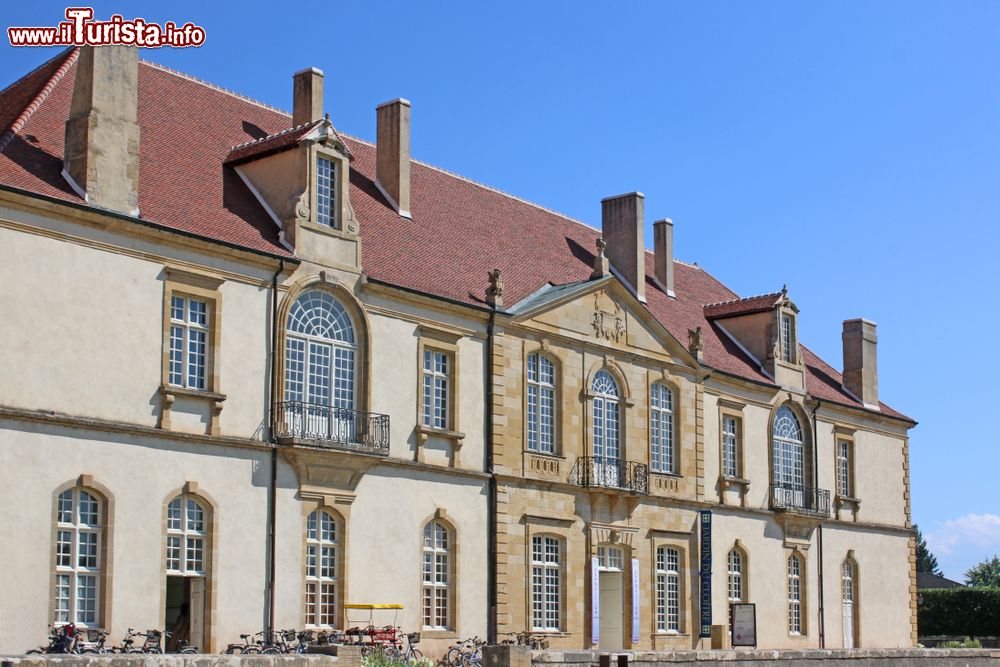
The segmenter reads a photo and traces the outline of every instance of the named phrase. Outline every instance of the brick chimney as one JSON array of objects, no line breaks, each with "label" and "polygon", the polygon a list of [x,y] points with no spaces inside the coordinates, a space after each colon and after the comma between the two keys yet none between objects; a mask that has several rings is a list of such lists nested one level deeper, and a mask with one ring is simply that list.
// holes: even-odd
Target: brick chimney
[{"label": "brick chimney", "polygon": [[602,221],[603,237],[607,243],[607,254],[612,265],[625,280],[630,284],[639,300],[645,302],[645,253],[643,228],[644,224],[644,194],[637,192],[602,199]]},{"label": "brick chimney", "polygon": [[138,53],[137,47],[119,46],[82,46],[78,60],[69,118],[66,122],[63,177],[91,205],[130,215],[138,215],[139,133],[137,118]]},{"label": "brick chimney", "polygon": [[323,119],[323,89],[324,75],[322,71],[314,67],[309,67],[293,74],[293,127]]},{"label": "brick chimney", "polygon": [[410,124],[411,104],[408,100],[400,98],[379,105],[376,109],[377,123],[376,186],[401,216],[410,218]]},{"label": "brick chimney", "polygon": [[664,219],[653,222],[654,233],[654,254],[655,276],[657,280],[670,297],[675,297],[674,284],[673,239],[673,222],[669,219]]},{"label": "brick chimney", "polygon": [[860,318],[843,321],[843,387],[861,401],[865,406],[878,409],[877,343],[876,326],[874,322]]}]

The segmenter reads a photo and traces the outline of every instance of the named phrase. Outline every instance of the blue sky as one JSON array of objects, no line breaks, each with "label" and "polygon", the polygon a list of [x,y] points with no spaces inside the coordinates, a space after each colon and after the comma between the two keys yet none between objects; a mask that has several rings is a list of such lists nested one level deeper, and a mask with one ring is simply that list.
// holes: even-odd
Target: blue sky
[{"label": "blue sky", "polygon": [[[600,198],[634,189],[646,193],[647,219],[673,218],[677,258],[699,263],[742,295],[778,290],[786,282],[800,310],[800,338],[839,368],[841,320],[861,315],[878,321],[880,397],[920,421],[911,438],[913,512],[947,575],[961,579],[966,568],[1000,550],[1000,502],[992,489],[1000,463],[1000,439],[988,416],[999,407],[997,353],[1000,178],[1000,2],[967,0],[961,3],[890,2],[363,2],[275,3],[94,3],[99,18],[118,12],[160,23],[191,21],[206,28],[207,44],[197,49],[144,51],[148,58],[286,109],[291,107],[291,73],[311,64],[326,71],[326,106],[339,130],[373,140],[376,103],[401,96],[412,100],[413,156],[600,226]],[[34,2],[5,7],[6,25],[55,25],[66,5]],[[50,56],[41,49],[14,49],[0,45],[0,87]]]}]

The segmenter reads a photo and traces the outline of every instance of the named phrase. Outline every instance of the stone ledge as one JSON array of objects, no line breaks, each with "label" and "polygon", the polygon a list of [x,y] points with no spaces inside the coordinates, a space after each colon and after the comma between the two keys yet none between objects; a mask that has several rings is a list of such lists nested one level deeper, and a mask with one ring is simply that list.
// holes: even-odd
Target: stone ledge
[{"label": "stone ledge", "polygon": [[[628,655],[630,664],[646,666],[695,662],[714,662],[725,663],[731,667],[738,667],[776,661],[790,661],[794,662],[819,661],[869,666],[880,665],[893,665],[904,667],[911,664],[924,666],[939,665],[986,665],[1000,667],[1000,650],[992,649],[815,649],[811,650],[790,649],[786,650],[652,651],[625,651],[612,655]],[[537,664],[587,667],[597,664],[602,651],[557,651],[549,650],[532,652],[532,663]]]}]

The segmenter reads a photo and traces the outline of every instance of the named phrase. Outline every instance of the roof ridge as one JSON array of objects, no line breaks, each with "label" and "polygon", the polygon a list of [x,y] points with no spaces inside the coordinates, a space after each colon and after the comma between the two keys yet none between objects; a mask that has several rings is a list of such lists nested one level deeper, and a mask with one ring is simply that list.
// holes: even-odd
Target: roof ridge
[{"label": "roof ridge", "polygon": [[742,297],[726,301],[718,302],[704,305],[703,308],[707,308],[737,303],[754,299],[772,296],[776,297],[781,295],[780,290],[779,292],[769,293],[765,293],[757,295]]},{"label": "roof ridge", "polygon": [[47,61],[13,83],[1,92],[5,92],[12,86],[51,63],[58,58],[65,55],[65,60],[48,79],[0,138],[0,153],[2,153],[14,136],[18,133],[51,93],[54,88],[79,57],[79,49],[74,47],[63,51],[55,57]]},{"label": "roof ridge", "polygon": [[[563,213],[528,200],[490,185],[480,182],[444,168],[429,163],[424,161],[411,158],[411,162],[416,163],[481,188],[523,203],[537,209],[557,216],[566,220],[583,226],[594,233],[602,231],[580,220],[571,217]],[[376,144],[353,135],[341,132],[342,136],[371,147],[376,147]]]},{"label": "roof ridge", "polygon": [[168,66],[145,59],[140,59],[141,63],[162,71],[199,84],[216,91],[221,92],[241,100],[258,106],[270,111],[276,112],[288,116],[293,115],[286,110],[274,106],[218,85],[196,76],[175,69]]}]

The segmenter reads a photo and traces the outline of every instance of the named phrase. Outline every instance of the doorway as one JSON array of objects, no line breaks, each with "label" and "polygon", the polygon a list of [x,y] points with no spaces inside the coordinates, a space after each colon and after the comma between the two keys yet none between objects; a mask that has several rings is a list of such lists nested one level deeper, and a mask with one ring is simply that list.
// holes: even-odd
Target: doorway
[{"label": "doorway", "polygon": [[165,630],[171,635],[165,644],[165,649],[169,652],[178,650],[184,646],[192,646],[204,652],[205,578],[198,576],[166,576]]},{"label": "doorway", "polygon": [[624,555],[622,548],[600,546],[598,550],[599,602],[600,613],[599,618],[599,646],[600,650],[617,651],[624,650]]}]

